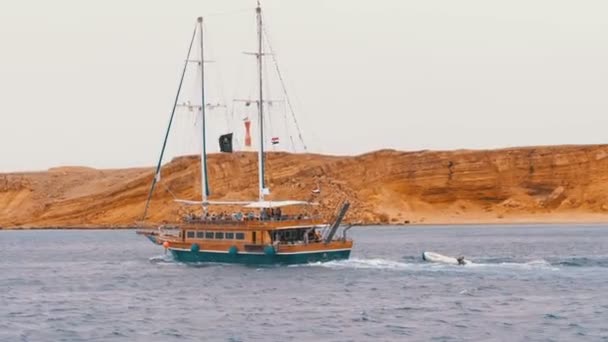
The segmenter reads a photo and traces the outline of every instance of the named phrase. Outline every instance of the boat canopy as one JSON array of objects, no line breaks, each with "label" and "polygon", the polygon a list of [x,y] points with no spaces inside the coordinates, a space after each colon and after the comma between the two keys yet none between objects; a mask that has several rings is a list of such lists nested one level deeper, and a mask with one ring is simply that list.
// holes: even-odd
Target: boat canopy
[{"label": "boat canopy", "polygon": [[246,208],[273,208],[289,206],[302,205],[318,205],[318,203],[314,203],[305,201],[295,200],[269,201],[208,201],[206,202],[190,200],[176,199],[173,201],[180,203],[188,205],[233,205],[242,206]]},{"label": "boat canopy", "polygon": [[188,205],[240,205],[238,206],[245,205],[246,205],[252,202],[250,201],[208,201],[202,202],[204,201],[188,200],[180,199],[176,199],[173,201],[180,203]]},{"label": "boat canopy", "polygon": [[314,205],[318,204],[305,201],[293,200],[284,200],[282,201],[260,201],[252,202],[244,206],[246,208],[272,208],[289,206],[298,205]]}]

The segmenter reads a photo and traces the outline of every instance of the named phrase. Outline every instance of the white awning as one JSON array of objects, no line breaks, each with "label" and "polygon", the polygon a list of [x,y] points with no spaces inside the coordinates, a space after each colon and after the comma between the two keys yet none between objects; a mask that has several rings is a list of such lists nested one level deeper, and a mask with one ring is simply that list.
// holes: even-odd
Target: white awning
[{"label": "white awning", "polygon": [[252,203],[251,201],[210,201],[204,202],[200,201],[188,200],[179,199],[175,199],[174,201],[180,203],[188,205],[234,205],[243,206]]},{"label": "white awning", "polygon": [[302,205],[318,205],[318,203],[314,203],[305,201],[293,200],[271,201],[208,201],[206,202],[190,200],[176,199],[173,201],[180,203],[188,205],[229,205],[242,206],[246,208],[272,208],[289,206]]},{"label": "white awning", "polygon": [[305,201],[291,200],[285,200],[281,201],[264,201],[252,202],[244,206],[244,207],[249,208],[272,208],[288,206],[299,205],[315,205],[318,203],[313,203]]}]

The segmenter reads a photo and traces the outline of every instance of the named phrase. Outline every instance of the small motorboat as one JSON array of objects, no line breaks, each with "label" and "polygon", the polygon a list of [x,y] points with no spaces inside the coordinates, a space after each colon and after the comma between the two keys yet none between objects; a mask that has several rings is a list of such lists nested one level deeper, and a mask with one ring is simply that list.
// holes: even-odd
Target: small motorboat
[{"label": "small motorboat", "polygon": [[440,263],[454,265],[464,265],[471,264],[472,262],[463,258],[459,261],[460,258],[457,258],[444,255],[437,253],[424,251],[422,254],[422,259],[429,262]]}]

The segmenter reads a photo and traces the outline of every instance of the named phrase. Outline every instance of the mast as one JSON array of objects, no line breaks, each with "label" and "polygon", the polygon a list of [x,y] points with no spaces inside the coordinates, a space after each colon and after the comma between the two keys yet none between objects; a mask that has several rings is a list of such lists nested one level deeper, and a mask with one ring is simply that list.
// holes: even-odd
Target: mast
[{"label": "mast", "polygon": [[256,10],[258,37],[258,51],[257,55],[258,67],[259,91],[258,109],[259,133],[260,145],[258,153],[259,183],[259,200],[263,202],[265,189],[264,178],[264,142],[263,123],[264,125],[263,116],[263,87],[262,71],[263,65],[262,61],[263,53],[263,37],[261,9],[259,0],[258,0]]},{"label": "mast", "polygon": [[202,139],[201,164],[201,196],[203,209],[206,213],[209,193],[207,166],[206,141],[206,122],[205,107],[206,109],[205,100],[205,88],[204,65],[204,55],[203,32],[203,17],[197,18],[200,35],[200,56],[201,78],[201,105]]}]

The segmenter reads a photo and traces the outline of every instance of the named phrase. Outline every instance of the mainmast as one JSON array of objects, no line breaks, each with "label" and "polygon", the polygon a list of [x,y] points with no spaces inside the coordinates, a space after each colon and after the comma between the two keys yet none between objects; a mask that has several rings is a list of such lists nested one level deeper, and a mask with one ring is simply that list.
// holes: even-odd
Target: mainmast
[{"label": "mainmast", "polygon": [[258,36],[258,50],[257,55],[258,67],[259,89],[258,111],[259,131],[259,137],[260,145],[258,153],[259,183],[259,200],[264,201],[264,193],[266,190],[264,182],[264,140],[263,127],[264,123],[263,116],[263,83],[262,73],[263,63],[262,59],[263,55],[263,34],[261,10],[260,2],[258,0],[256,9]]},{"label": "mainmast", "polygon": [[207,207],[209,192],[207,168],[206,139],[206,135],[205,94],[204,60],[203,27],[203,17],[197,18],[200,36],[200,57],[201,79],[201,105],[202,139],[201,164],[201,193],[203,210],[206,211]]}]

